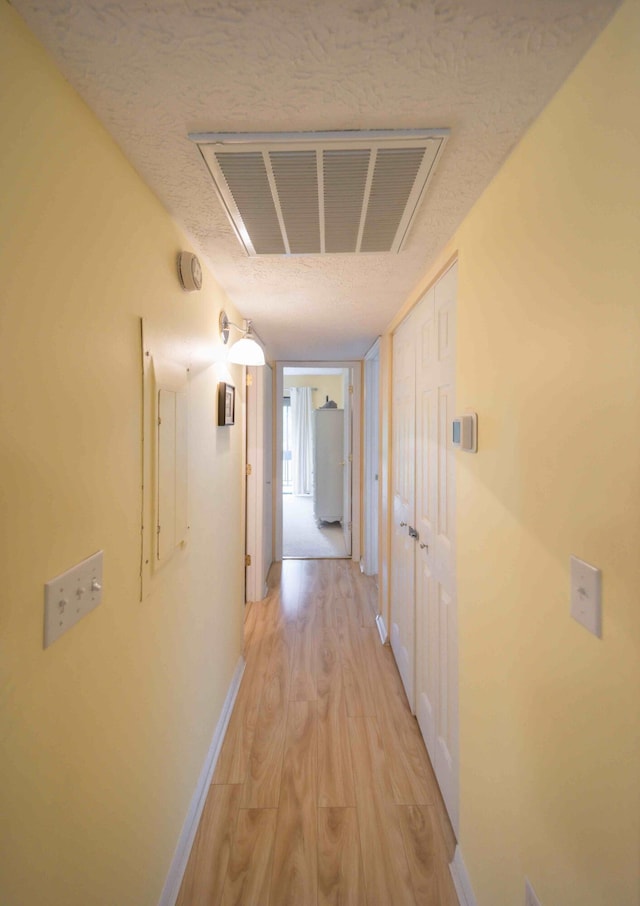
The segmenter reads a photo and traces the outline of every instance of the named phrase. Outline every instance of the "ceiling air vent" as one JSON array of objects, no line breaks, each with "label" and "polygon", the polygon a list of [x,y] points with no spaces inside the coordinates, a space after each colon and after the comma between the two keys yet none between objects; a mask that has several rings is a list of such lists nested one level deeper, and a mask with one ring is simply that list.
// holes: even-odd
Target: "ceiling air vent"
[{"label": "ceiling air vent", "polygon": [[398,252],[402,246],[448,136],[448,129],[428,130],[318,133],[220,134],[204,133],[189,136],[198,146],[234,228],[248,255],[305,255],[339,253]]}]

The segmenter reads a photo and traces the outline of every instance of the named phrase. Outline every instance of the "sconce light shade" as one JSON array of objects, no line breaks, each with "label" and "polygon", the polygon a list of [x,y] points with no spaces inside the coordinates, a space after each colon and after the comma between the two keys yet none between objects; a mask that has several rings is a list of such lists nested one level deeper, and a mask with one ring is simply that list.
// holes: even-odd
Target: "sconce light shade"
[{"label": "sconce light shade", "polygon": [[261,366],[266,364],[263,350],[253,337],[251,321],[247,320],[247,328],[240,327],[230,322],[225,312],[221,311],[219,320],[220,334],[223,342],[226,346],[229,339],[229,328],[233,327],[245,335],[230,347],[226,361],[237,364]]},{"label": "sconce light shade", "polygon": [[249,337],[245,337],[237,341],[230,349],[228,355],[228,361],[233,363],[247,365],[261,366],[265,364],[265,358],[263,350],[256,341]]}]

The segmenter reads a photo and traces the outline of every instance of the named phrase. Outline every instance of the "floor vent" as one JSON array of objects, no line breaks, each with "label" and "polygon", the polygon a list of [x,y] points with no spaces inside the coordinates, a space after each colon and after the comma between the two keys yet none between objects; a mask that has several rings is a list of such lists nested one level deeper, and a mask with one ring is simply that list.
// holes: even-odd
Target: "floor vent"
[{"label": "floor vent", "polygon": [[309,255],[338,253],[399,252],[448,138],[448,129],[429,130],[319,133],[221,134],[209,133],[190,134],[189,138],[197,144],[239,239],[249,255]]}]

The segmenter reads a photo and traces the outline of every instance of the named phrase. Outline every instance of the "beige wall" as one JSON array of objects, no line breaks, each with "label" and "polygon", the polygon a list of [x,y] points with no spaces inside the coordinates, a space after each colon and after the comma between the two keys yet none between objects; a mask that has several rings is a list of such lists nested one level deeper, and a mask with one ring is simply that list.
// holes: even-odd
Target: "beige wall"
[{"label": "beige wall", "polygon": [[[202,295],[182,294],[175,277],[175,255],[186,241],[6,4],[0,4],[1,233],[0,428],[3,473],[0,623],[0,686],[2,694],[0,900],[12,906],[155,905],[238,656],[242,614],[241,431],[214,427],[215,385],[220,376],[217,318],[225,299],[208,273]],[[640,238],[639,5],[629,1],[532,128],[442,255],[459,254],[458,403],[480,413],[480,453],[458,459],[458,567],[460,639],[461,846],[479,906],[522,903],[523,876],[529,874],[544,906],[636,906],[640,902],[639,675],[640,418],[639,242]],[[195,366],[191,388],[190,541],[147,600],[139,602],[140,472],[140,316],[146,316],[170,342],[189,347]],[[100,547],[105,550],[105,603],[46,652],[42,651],[43,582]],[[596,640],[568,617],[568,554],[582,556],[604,570],[604,640]]]},{"label": "beige wall", "polygon": [[[2,278],[0,309],[0,426],[2,474],[0,637],[1,738],[0,753],[0,901],[7,906],[155,906],[240,653],[243,611],[241,428],[215,428],[216,383],[224,374],[216,324],[222,303],[238,319],[208,272],[203,293],[187,295],[178,287],[175,257],[186,241],[107,135],[6,3],[0,3],[0,123],[0,271]],[[190,397],[190,541],[162,572],[149,597],[140,602],[141,433],[140,316],[147,318],[159,343],[193,364]],[[42,651],[44,582],[99,549],[104,549],[104,602],[49,649]],[[231,374],[240,388],[240,368]]]},{"label": "beige wall", "polygon": [[312,394],[312,404],[314,409],[324,405],[327,394],[330,400],[335,401],[339,409],[344,407],[344,379],[342,375],[335,375],[323,373],[316,373],[304,375],[288,375],[284,373],[283,378],[283,388],[311,386],[315,388]]},{"label": "beige wall", "polygon": [[[473,210],[409,305],[454,252],[459,258],[457,409],[476,409],[479,419],[479,455],[457,454],[457,478],[461,788],[461,848],[479,906],[511,906],[524,901],[524,876],[529,875],[543,906],[637,906],[640,902],[640,441],[640,101],[640,3],[629,0],[530,130]],[[569,617],[569,557],[572,553],[602,568],[604,638],[596,639]]]}]

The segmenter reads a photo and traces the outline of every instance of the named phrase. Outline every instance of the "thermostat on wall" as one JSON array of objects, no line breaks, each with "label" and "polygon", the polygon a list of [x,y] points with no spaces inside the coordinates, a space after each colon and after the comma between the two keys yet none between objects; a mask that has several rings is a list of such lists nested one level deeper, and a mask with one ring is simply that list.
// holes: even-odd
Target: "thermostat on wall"
[{"label": "thermostat on wall", "polygon": [[469,413],[454,418],[452,422],[452,445],[464,452],[477,453],[477,413]]},{"label": "thermostat on wall", "polygon": [[191,292],[200,290],[202,286],[202,270],[198,257],[192,253],[184,251],[178,255],[178,272],[181,284],[186,291]]}]

